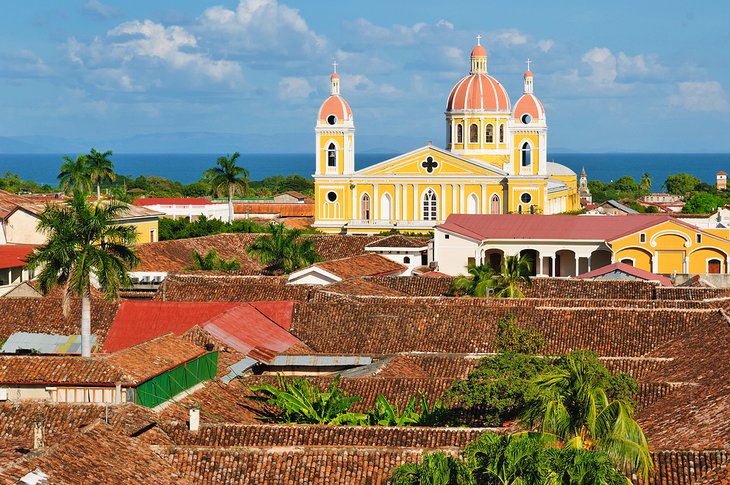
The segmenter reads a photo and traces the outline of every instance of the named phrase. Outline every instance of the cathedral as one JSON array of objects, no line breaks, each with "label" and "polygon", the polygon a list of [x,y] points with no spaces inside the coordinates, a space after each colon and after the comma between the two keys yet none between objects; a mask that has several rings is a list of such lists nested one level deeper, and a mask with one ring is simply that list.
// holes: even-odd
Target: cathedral
[{"label": "cathedral", "polygon": [[320,107],[316,124],[315,215],[314,227],[329,233],[375,233],[391,230],[413,232],[430,231],[452,214],[554,214],[581,209],[576,173],[564,166],[547,160],[547,120],[543,105],[534,93],[533,74],[529,69],[525,72],[523,94],[513,107],[505,88],[487,72],[487,53],[477,37],[477,44],[471,52],[471,68],[469,74],[456,83],[447,98],[445,113],[446,148],[429,145],[359,170],[355,169],[355,129],[352,109],[340,93],[340,77],[335,68],[330,79],[330,95]]}]

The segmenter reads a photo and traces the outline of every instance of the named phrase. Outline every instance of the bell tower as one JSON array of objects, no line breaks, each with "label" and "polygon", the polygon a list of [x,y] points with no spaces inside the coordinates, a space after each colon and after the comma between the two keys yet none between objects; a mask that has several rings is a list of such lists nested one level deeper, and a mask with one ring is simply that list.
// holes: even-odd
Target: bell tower
[{"label": "bell tower", "polygon": [[333,62],[333,71],[330,77],[330,95],[320,107],[315,129],[317,150],[315,175],[346,175],[354,172],[354,134],[355,128],[351,109],[349,105],[340,94],[340,77],[336,70],[337,63]]}]

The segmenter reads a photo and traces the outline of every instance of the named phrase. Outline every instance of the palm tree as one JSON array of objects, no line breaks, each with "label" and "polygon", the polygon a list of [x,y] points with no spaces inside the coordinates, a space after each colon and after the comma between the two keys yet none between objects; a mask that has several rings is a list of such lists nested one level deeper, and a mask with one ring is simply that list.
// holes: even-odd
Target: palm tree
[{"label": "palm tree", "polygon": [[92,148],[88,156],[86,156],[88,165],[88,174],[92,183],[96,183],[97,194],[97,198],[101,198],[100,189],[100,184],[106,182],[112,183],[116,178],[113,168],[113,163],[109,158],[112,154],[111,149],[102,153]]},{"label": "palm tree", "polygon": [[92,275],[108,299],[116,298],[119,289],[130,284],[128,272],[139,261],[132,247],[136,237],[135,227],[116,224],[115,220],[128,206],[113,200],[103,203],[88,204],[84,193],[77,189],[74,193],[73,199],[64,204],[48,204],[39,217],[38,229],[49,237],[47,243],[33,251],[27,260],[29,269],[42,268],[37,277],[40,291],[45,294],[58,284],[65,288],[64,299],[73,294],[81,297],[81,320],[82,356],[87,357],[91,354],[90,338],[91,334],[90,293]]},{"label": "palm tree", "polygon": [[267,271],[271,273],[284,274],[289,274],[299,269],[310,265],[320,260],[319,256],[314,248],[313,241],[309,239],[301,240],[301,230],[286,230],[282,224],[270,224],[271,234],[262,236],[257,239],[248,247],[247,252],[255,256],[262,264],[267,265]]},{"label": "palm tree", "polygon": [[249,173],[247,169],[236,165],[236,161],[240,156],[239,152],[235,152],[232,156],[223,156],[218,158],[217,163],[218,166],[207,170],[204,175],[209,178],[214,195],[219,196],[226,195],[228,199],[229,217],[228,223],[233,222],[233,198],[236,192],[245,195],[249,187]]},{"label": "palm tree", "polygon": [[460,275],[455,278],[452,284],[451,291],[457,294],[462,294],[480,297],[484,297],[488,296],[489,290],[496,284],[494,270],[488,265],[477,265],[473,263],[469,263],[467,267],[468,275]]},{"label": "palm tree", "polygon": [[240,269],[240,263],[237,258],[233,258],[226,260],[220,257],[215,249],[210,249],[205,256],[195,250],[192,251],[193,264],[185,268],[191,270],[216,271],[234,271]]},{"label": "palm tree", "polygon": [[531,258],[527,255],[520,256],[512,255],[504,258],[501,265],[500,272],[496,277],[496,286],[497,290],[495,296],[499,297],[518,298],[524,298],[524,294],[521,288],[524,285],[531,286],[531,281],[530,277],[533,265]]},{"label": "palm tree", "polygon": [[551,442],[550,438],[539,434],[529,434],[523,433],[511,435],[501,435],[491,432],[487,432],[468,445],[464,452],[470,472],[476,483],[488,485],[508,485],[550,483],[554,473],[550,468],[547,453],[547,446]]},{"label": "palm tree", "polygon": [[67,156],[62,157],[64,162],[61,167],[58,177],[60,188],[66,193],[78,190],[84,193],[88,193],[91,188],[91,181],[87,156],[83,155],[79,155],[75,160]]},{"label": "palm tree", "polygon": [[422,463],[407,463],[395,468],[391,476],[390,483],[393,485],[470,485],[474,483],[465,465],[461,460],[443,452],[437,452],[424,454]]},{"label": "palm tree", "polygon": [[631,405],[622,399],[609,400],[599,374],[591,371],[588,352],[566,354],[565,366],[537,377],[534,382],[541,392],[535,402],[528,408],[525,417],[531,424],[540,423],[543,432],[554,436],[570,449],[602,450],[620,470],[639,474],[646,484],[653,465],[646,438],[640,426],[634,419]]}]

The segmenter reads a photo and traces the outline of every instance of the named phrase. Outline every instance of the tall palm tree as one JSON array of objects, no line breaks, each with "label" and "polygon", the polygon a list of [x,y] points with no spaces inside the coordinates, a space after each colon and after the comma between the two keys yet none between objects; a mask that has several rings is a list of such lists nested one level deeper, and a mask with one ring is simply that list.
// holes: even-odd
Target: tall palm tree
[{"label": "tall palm tree", "polygon": [[542,432],[553,435],[569,449],[602,450],[620,470],[639,474],[646,484],[653,465],[646,438],[640,426],[634,419],[631,405],[622,399],[610,400],[600,381],[600,376],[590,370],[588,353],[571,353],[566,356],[566,365],[558,370],[541,375],[533,381],[542,392],[527,411],[525,416],[528,422],[541,424]]},{"label": "tall palm tree", "polygon": [[459,275],[453,281],[451,289],[454,293],[480,297],[488,297],[489,289],[494,287],[496,282],[494,270],[488,265],[477,265],[471,262],[467,267],[468,275]]},{"label": "tall palm tree", "polygon": [[109,158],[112,154],[111,149],[102,153],[92,148],[90,152],[87,156],[88,172],[91,182],[96,184],[97,194],[97,199],[101,197],[100,190],[100,184],[106,182],[112,182],[116,179],[116,175],[113,169],[113,163]]},{"label": "tall palm tree", "polygon": [[267,272],[281,274],[289,274],[299,269],[310,265],[320,260],[311,239],[301,239],[301,230],[286,230],[282,224],[270,224],[271,234],[262,236],[255,240],[247,249],[248,253],[255,256],[262,264],[267,265]]},{"label": "tall palm tree", "polygon": [[233,222],[233,198],[236,193],[245,195],[249,187],[249,173],[247,169],[236,165],[236,161],[240,156],[239,152],[235,152],[232,156],[223,156],[218,158],[216,167],[209,169],[205,172],[205,176],[209,178],[214,195],[219,196],[226,195],[228,199],[229,218],[228,223]]},{"label": "tall palm tree", "polygon": [[496,286],[497,290],[495,296],[499,297],[518,298],[524,298],[524,294],[521,288],[524,285],[531,286],[531,281],[530,277],[533,266],[533,262],[528,255],[519,256],[513,255],[504,258],[501,265],[500,272],[496,277]]},{"label": "tall palm tree", "polygon": [[65,287],[64,299],[71,295],[81,296],[81,320],[82,356],[90,357],[91,315],[90,287],[92,275],[108,299],[116,298],[119,289],[131,283],[127,272],[139,262],[133,247],[136,236],[135,227],[116,224],[115,219],[126,209],[126,205],[115,201],[88,203],[84,192],[75,189],[73,199],[63,204],[48,204],[39,217],[38,229],[49,237],[47,243],[33,251],[27,260],[29,269],[42,268],[37,278],[41,292],[45,294],[57,285]]},{"label": "tall palm tree", "polygon": [[67,156],[62,157],[64,162],[60,168],[60,172],[58,178],[61,190],[67,193],[78,190],[84,193],[89,193],[92,184],[89,171],[88,159],[86,155],[80,155],[74,159]]}]

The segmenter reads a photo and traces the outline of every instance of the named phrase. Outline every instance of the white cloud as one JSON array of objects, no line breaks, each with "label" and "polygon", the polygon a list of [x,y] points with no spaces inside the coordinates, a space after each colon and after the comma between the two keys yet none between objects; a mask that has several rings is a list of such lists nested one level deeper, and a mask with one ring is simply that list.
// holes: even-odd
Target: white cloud
[{"label": "white cloud", "polygon": [[588,66],[589,72],[587,76],[589,80],[599,83],[611,83],[615,81],[617,76],[617,62],[616,58],[608,48],[602,48],[596,47],[586,52],[582,57],[581,61]]},{"label": "white cloud", "polygon": [[528,36],[524,33],[516,29],[508,29],[506,30],[500,30],[492,32],[486,34],[486,40],[491,44],[495,44],[507,48],[524,45],[528,43]]},{"label": "white cloud", "polygon": [[241,66],[232,61],[212,58],[206,53],[199,50],[196,37],[180,26],[167,26],[148,20],[140,21],[136,20],[123,23],[108,31],[105,39],[96,37],[86,45],[72,37],[66,44],[69,59],[86,69],[87,79],[101,89],[117,89],[125,91],[137,91],[170,83],[176,83],[180,73],[187,75],[187,81],[211,81],[232,84],[243,76]]},{"label": "white cloud", "polygon": [[278,92],[279,98],[285,100],[302,100],[308,98],[315,90],[311,85],[307,79],[300,77],[285,77],[280,80]]},{"label": "white cloud", "polygon": [[545,40],[541,40],[537,42],[537,46],[542,52],[546,53],[550,51],[554,46],[555,45],[555,41],[553,40],[547,39]]},{"label": "white cloud", "polygon": [[449,21],[442,19],[432,24],[422,22],[411,25],[395,25],[389,28],[379,26],[362,17],[346,24],[347,30],[351,32],[355,40],[370,46],[375,45],[411,46],[423,43],[436,44],[443,41],[443,34],[454,32],[454,25]]},{"label": "white cloud", "polygon": [[4,54],[0,53],[0,77],[25,78],[34,78],[47,77],[52,75],[53,71],[43,59],[37,56],[33,52],[26,50],[21,50],[10,54]]},{"label": "white cloud", "polygon": [[207,42],[217,50],[224,50],[230,55],[243,55],[266,52],[268,56],[276,59],[285,58],[295,58],[304,54],[312,54],[321,53],[327,44],[326,39],[310,29],[307,23],[297,10],[279,3],[275,0],[241,0],[234,11],[222,6],[209,7],[200,17],[197,28]]},{"label": "white cloud", "polygon": [[727,112],[730,107],[727,97],[723,87],[719,82],[713,81],[708,81],[702,82],[693,81],[689,82],[681,82],[677,84],[678,92],[670,97],[670,103],[674,106],[680,107],[689,111],[704,112]]},{"label": "white cloud", "polygon": [[120,15],[122,11],[114,7],[104,4],[98,0],[89,0],[80,7],[83,13],[96,18],[104,20]]}]

